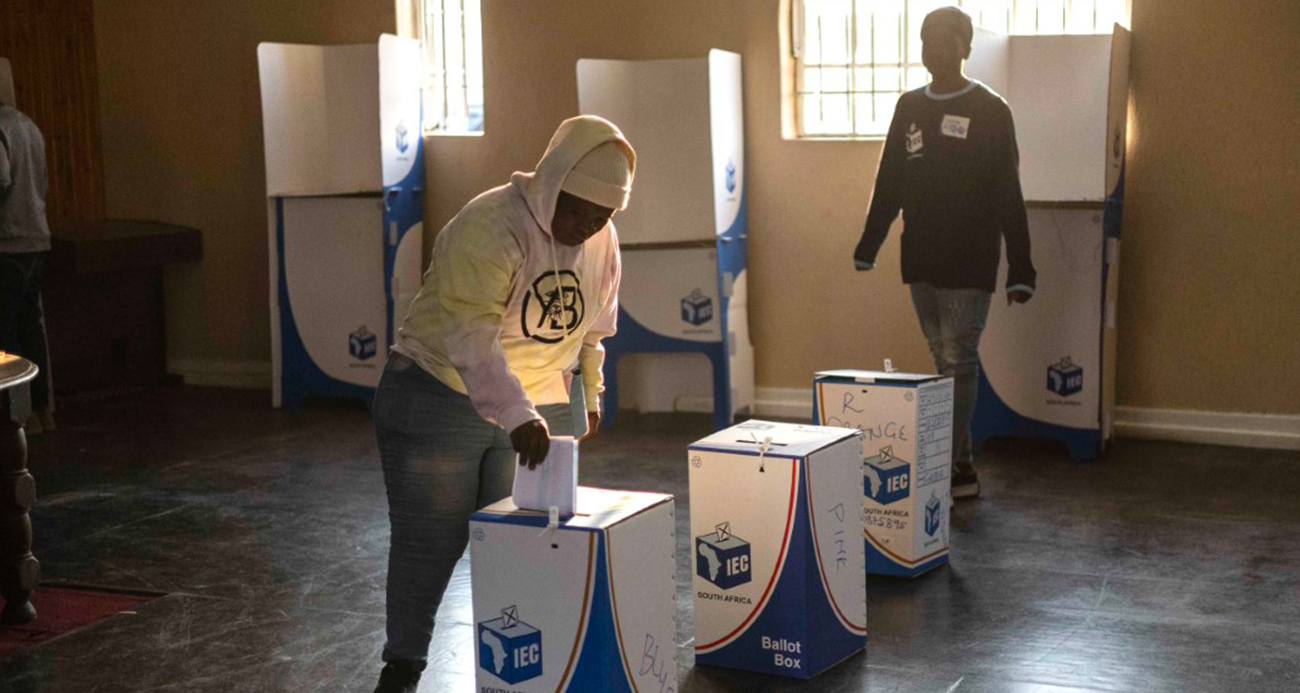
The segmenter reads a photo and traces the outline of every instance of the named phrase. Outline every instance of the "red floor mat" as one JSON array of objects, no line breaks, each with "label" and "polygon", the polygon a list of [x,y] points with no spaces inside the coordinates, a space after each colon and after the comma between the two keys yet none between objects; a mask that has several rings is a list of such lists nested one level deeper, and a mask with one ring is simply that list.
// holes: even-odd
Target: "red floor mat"
[{"label": "red floor mat", "polygon": [[52,638],[86,626],[124,611],[128,611],[159,596],[134,593],[126,593],[96,588],[42,587],[32,593],[31,599],[37,611],[36,621],[18,626],[0,626],[0,658]]}]

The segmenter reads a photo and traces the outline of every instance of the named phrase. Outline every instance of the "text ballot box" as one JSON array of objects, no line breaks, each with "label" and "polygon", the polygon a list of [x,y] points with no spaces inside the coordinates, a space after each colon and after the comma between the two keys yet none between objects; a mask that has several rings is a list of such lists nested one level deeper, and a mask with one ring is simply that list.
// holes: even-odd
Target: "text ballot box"
[{"label": "text ballot box", "polygon": [[636,692],[675,690],[677,681],[676,636],[674,505],[671,495],[578,487],[576,516],[552,525],[547,514],[518,509],[509,497],[473,513],[470,523],[471,569],[477,690],[522,693],[566,691]]},{"label": "text ballot box", "polygon": [[821,425],[853,428],[862,431],[862,471],[864,476],[866,573],[913,577],[949,561],[950,468],[952,456],[953,380],[945,376],[852,370],[817,372],[814,385],[814,421]]},{"label": "text ballot box", "polygon": [[854,430],[753,420],[722,430],[691,445],[688,452],[691,501],[691,527],[696,663],[808,679],[866,647],[866,591],[863,544],[857,539],[861,524],[862,480],[858,432]]}]

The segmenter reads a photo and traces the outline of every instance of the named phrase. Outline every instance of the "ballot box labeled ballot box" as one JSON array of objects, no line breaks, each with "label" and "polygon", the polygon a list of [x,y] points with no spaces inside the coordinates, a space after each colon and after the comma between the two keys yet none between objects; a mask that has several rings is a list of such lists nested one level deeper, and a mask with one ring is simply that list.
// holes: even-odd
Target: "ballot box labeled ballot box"
[{"label": "ballot box labeled ballot box", "polygon": [[814,419],[817,424],[853,428],[862,432],[861,454],[865,496],[864,534],[867,573],[909,577],[917,576],[948,561],[951,451],[953,408],[953,380],[947,376],[838,369],[816,373],[814,391]]},{"label": "ballot box labeled ballot box", "polygon": [[866,647],[866,588],[863,545],[858,538],[862,521],[861,447],[856,430],[753,420],[722,430],[691,445],[688,452],[691,501],[691,525],[696,663],[808,679]]},{"label": "ballot box labeled ballot box", "polygon": [[548,513],[520,510],[510,497],[486,507],[470,516],[471,569],[477,690],[521,693],[567,691],[638,692],[675,690],[677,678],[676,635],[674,504],[670,495],[578,487],[576,514],[567,520],[553,519]]}]

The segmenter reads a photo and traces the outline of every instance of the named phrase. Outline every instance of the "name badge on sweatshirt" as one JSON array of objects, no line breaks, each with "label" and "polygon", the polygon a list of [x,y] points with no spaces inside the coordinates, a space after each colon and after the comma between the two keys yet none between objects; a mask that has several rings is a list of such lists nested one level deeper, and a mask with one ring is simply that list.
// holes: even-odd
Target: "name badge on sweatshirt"
[{"label": "name badge on sweatshirt", "polygon": [[951,115],[945,115],[941,124],[941,132],[943,135],[963,139],[967,139],[971,118]]}]

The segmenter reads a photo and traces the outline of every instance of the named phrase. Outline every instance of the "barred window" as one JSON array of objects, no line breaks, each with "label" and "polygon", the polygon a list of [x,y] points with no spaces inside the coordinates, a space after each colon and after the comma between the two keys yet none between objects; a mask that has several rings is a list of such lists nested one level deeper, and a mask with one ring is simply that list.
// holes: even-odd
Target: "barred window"
[{"label": "barred window", "polygon": [[792,0],[791,43],[795,61],[797,133],[801,137],[877,138],[886,135],[899,95],[928,83],[928,74],[921,61],[920,25],[926,14],[939,7],[955,3],[972,16],[976,26],[1004,34],[1076,34],[1109,33],[1114,23],[1126,24],[1126,0]]},{"label": "barred window", "polygon": [[421,0],[420,37],[425,55],[424,116],[425,131],[430,134],[482,134],[484,127],[484,103],[482,37],[480,0]]}]

